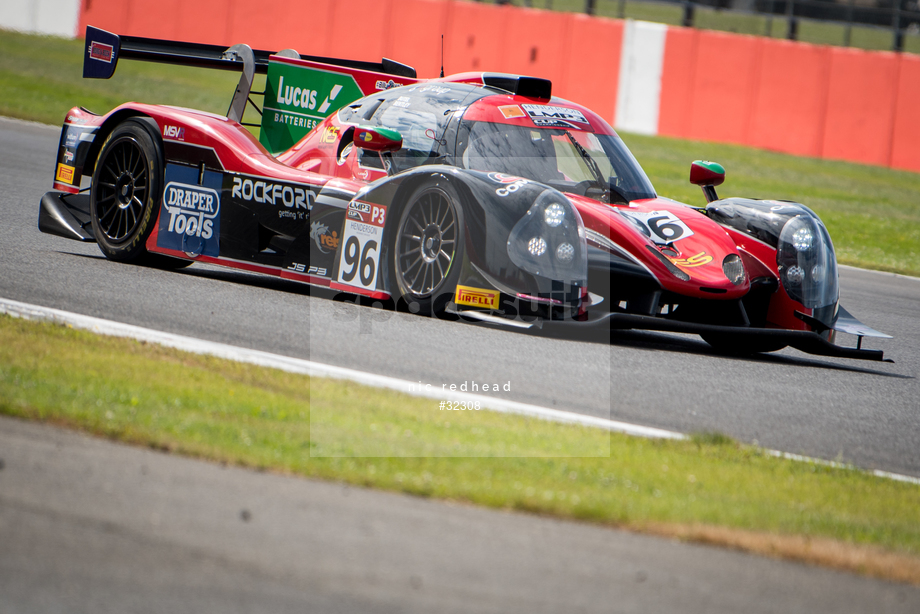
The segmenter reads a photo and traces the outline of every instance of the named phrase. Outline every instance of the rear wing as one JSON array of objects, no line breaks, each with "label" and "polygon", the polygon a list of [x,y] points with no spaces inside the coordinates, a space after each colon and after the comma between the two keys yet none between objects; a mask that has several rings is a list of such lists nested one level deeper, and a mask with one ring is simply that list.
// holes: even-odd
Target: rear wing
[{"label": "rear wing", "polygon": [[[109,79],[114,73],[120,58],[241,72],[241,77],[227,113],[229,119],[242,123],[243,114],[248,100],[261,113],[250,98],[250,93],[261,94],[266,92],[250,92],[255,74],[268,74],[272,56],[286,58],[305,65],[319,65],[334,72],[357,73],[372,73],[381,77],[387,83],[394,83],[394,78],[401,84],[416,82],[415,68],[385,58],[379,63],[302,55],[291,49],[279,51],[254,50],[244,44],[237,44],[230,47],[118,35],[87,25],[84,54],[83,78]],[[354,100],[342,100],[335,110]]]}]

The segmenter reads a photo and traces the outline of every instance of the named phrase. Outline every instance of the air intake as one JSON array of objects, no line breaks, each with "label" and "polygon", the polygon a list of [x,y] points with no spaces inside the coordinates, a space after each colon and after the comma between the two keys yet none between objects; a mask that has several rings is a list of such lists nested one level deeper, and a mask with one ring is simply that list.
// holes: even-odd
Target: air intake
[{"label": "air intake", "polygon": [[513,94],[534,98],[549,99],[552,97],[552,85],[551,81],[544,79],[532,77],[507,74],[493,73],[484,73],[482,77],[483,84],[487,86],[507,91]]}]

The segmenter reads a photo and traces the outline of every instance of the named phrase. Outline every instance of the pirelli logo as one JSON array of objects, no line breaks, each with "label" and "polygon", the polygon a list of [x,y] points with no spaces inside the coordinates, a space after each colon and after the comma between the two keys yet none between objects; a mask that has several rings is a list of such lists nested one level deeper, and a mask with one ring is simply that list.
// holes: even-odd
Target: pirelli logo
[{"label": "pirelli logo", "polygon": [[75,167],[59,163],[57,167],[57,171],[55,177],[57,181],[70,184],[73,184]]},{"label": "pirelli logo", "polygon": [[458,285],[455,294],[455,302],[459,305],[464,305],[483,308],[494,309],[498,309],[500,294],[498,291],[492,291],[476,288]]}]

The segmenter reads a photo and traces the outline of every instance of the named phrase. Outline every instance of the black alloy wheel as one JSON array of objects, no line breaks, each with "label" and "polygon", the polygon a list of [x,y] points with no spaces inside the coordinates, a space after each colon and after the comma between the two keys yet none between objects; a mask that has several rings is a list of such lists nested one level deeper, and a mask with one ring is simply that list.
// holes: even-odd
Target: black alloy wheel
[{"label": "black alloy wheel", "polygon": [[463,220],[458,196],[451,185],[425,185],[416,191],[409,200],[401,215],[395,247],[394,263],[396,284],[410,311],[426,314],[442,310],[454,291],[461,263],[463,232]]},{"label": "black alloy wheel", "polygon": [[154,226],[157,208],[162,188],[163,166],[159,145],[141,121],[130,119],[117,126],[107,139],[99,156],[93,178],[91,194],[91,217],[94,234],[100,248],[107,258],[120,261],[134,260],[146,255],[145,243]]}]

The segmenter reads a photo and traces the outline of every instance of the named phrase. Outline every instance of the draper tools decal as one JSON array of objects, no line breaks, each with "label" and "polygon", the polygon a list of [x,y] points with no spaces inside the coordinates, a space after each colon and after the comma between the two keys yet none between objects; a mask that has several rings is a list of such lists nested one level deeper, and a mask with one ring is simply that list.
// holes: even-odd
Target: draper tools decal
[{"label": "draper tools decal", "polygon": [[219,239],[221,174],[205,170],[202,184],[198,184],[199,172],[196,168],[168,164],[166,171],[166,183],[163,193],[158,231],[157,244],[161,248],[171,249],[194,255],[204,255],[216,257],[219,255]]}]

